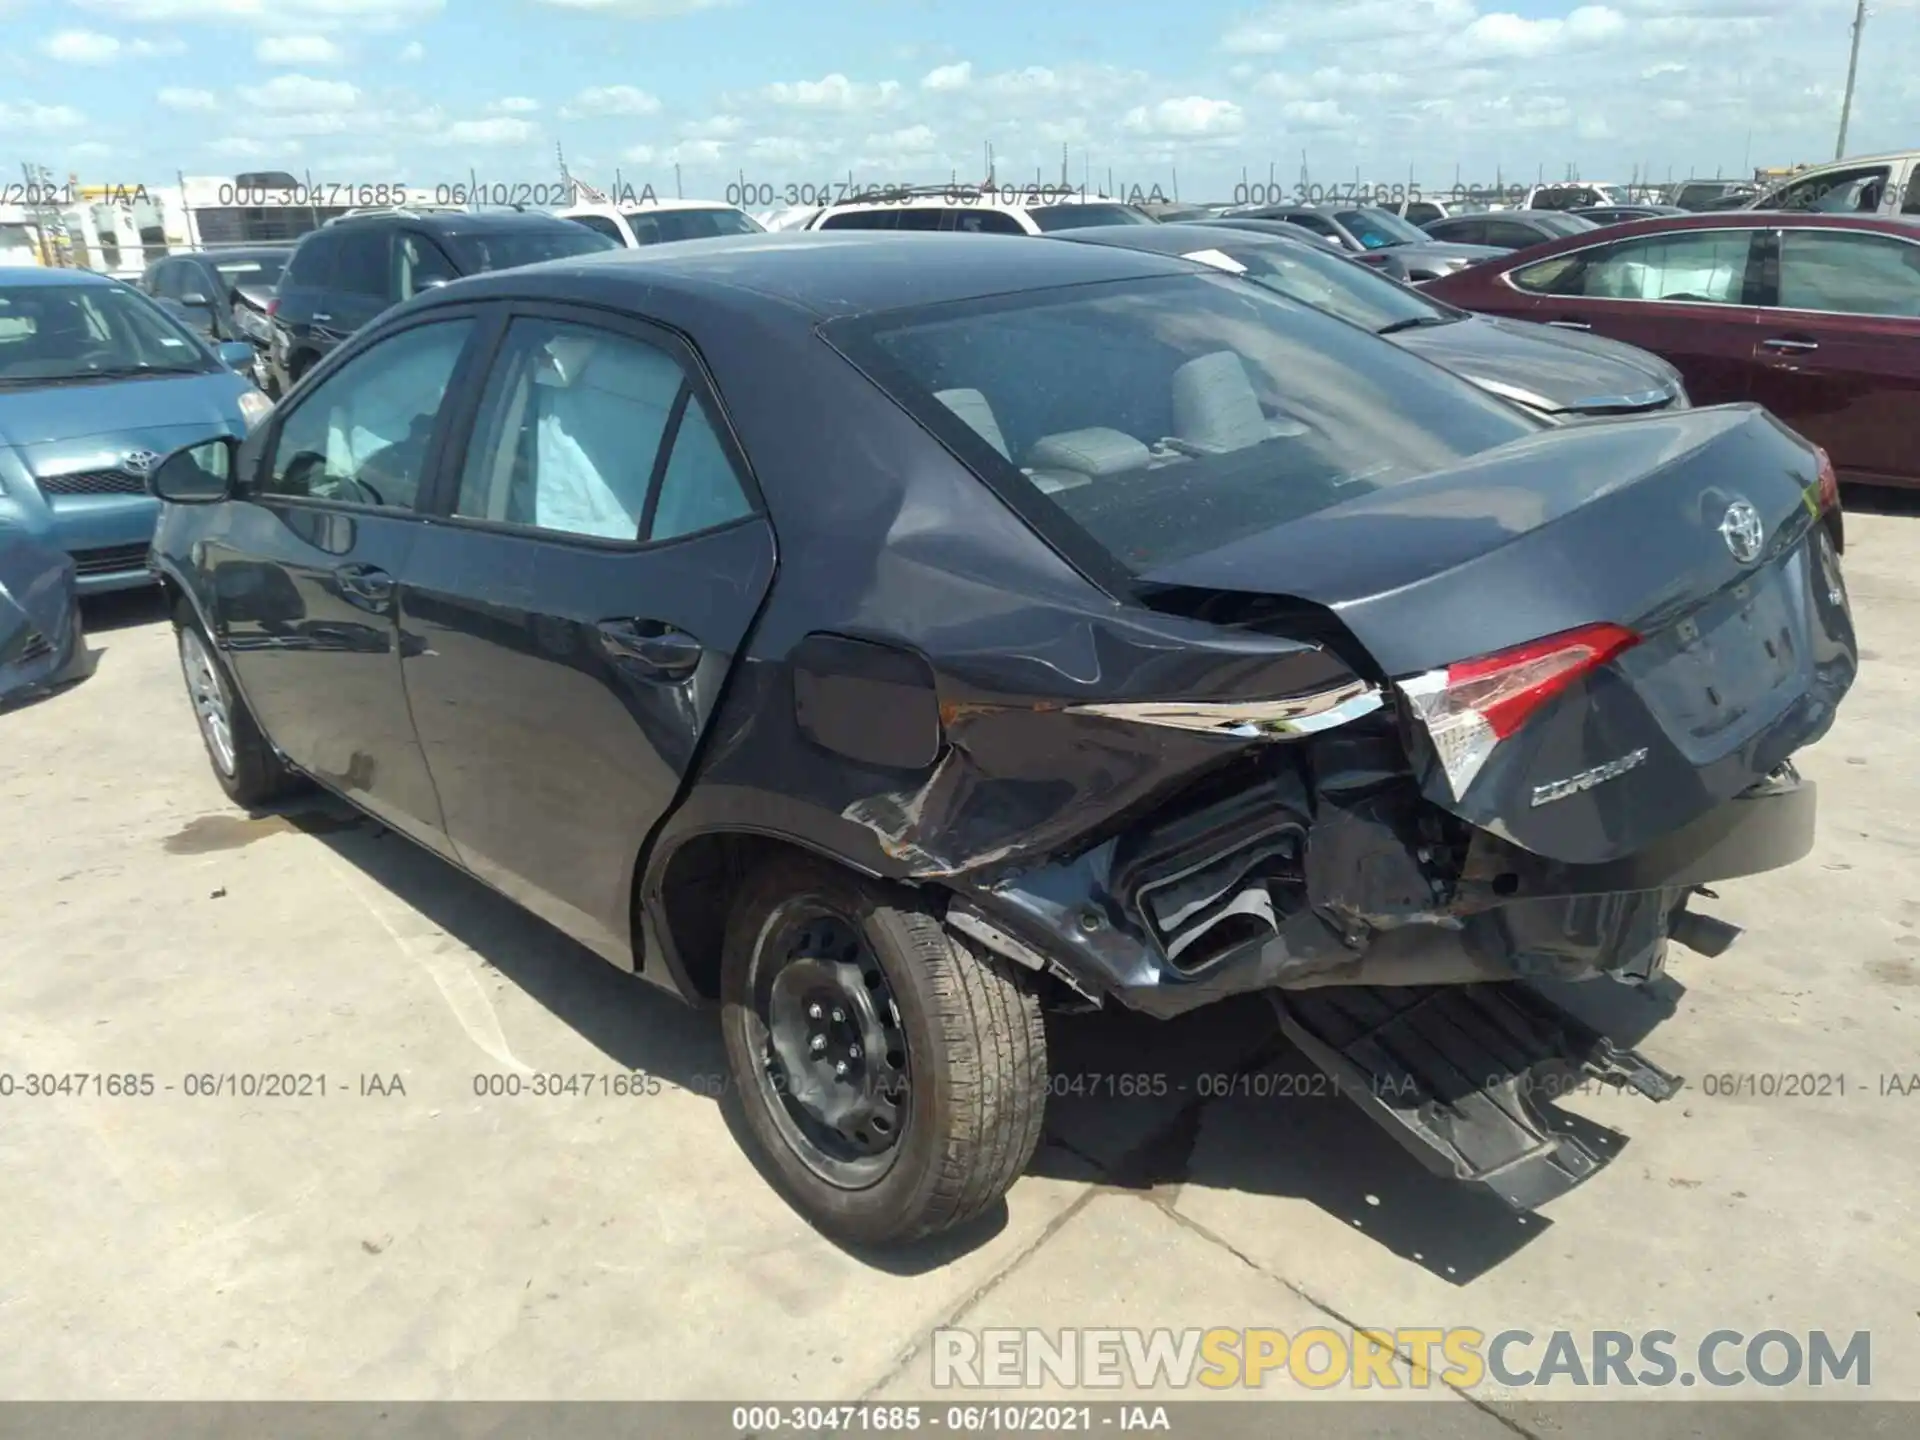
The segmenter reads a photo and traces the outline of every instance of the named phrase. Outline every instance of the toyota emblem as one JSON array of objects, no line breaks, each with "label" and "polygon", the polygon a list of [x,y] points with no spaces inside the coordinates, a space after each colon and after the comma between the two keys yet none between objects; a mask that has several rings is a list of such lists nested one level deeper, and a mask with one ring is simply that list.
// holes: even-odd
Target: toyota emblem
[{"label": "toyota emblem", "polygon": [[143,476],[147,475],[162,458],[158,453],[150,450],[141,449],[128,452],[122,459],[122,468],[128,473]]},{"label": "toyota emblem", "polygon": [[1718,528],[1733,557],[1742,564],[1750,563],[1759,556],[1765,540],[1765,530],[1761,517],[1753,505],[1743,499],[1734,501],[1728,508]]}]

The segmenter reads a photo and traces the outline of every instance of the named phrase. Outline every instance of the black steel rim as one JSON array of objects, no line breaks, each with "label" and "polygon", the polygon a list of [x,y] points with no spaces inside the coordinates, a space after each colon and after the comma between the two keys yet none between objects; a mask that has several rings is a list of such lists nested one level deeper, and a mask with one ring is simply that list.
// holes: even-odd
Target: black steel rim
[{"label": "black steel rim", "polygon": [[909,1050],[898,1007],[885,973],[857,924],[820,900],[806,899],[780,906],[762,930],[752,972],[752,1042],[761,1094],[778,1128],[797,1157],[821,1178],[843,1189],[867,1189],[889,1172],[898,1155],[911,1110]]}]

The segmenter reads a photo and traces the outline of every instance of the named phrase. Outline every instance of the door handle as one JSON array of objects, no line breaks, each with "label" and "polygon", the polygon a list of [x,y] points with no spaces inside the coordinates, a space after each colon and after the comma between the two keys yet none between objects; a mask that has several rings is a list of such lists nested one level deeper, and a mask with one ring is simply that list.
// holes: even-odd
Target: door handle
[{"label": "door handle", "polygon": [[377,613],[383,613],[391,607],[394,584],[392,575],[372,565],[350,565],[337,568],[334,573],[341,595],[357,607]]},{"label": "door handle", "polygon": [[313,313],[310,318],[314,322],[326,322],[331,321],[332,317],[329,313]]},{"label": "door handle", "polygon": [[693,675],[704,656],[704,647],[695,637],[656,621],[632,619],[614,619],[601,622],[596,627],[603,650],[613,659],[641,672],[646,678],[673,683],[684,681]]},{"label": "door handle", "polygon": [[1819,347],[1817,342],[1807,339],[1789,336],[1768,339],[1761,342],[1761,348],[1785,352],[1802,353],[1816,351]]},{"label": "door handle", "polygon": [[1589,323],[1572,319],[1563,318],[1551,320],[1545,323],[1553,327],[1579,331],[1589,331],[1593,328]]}]

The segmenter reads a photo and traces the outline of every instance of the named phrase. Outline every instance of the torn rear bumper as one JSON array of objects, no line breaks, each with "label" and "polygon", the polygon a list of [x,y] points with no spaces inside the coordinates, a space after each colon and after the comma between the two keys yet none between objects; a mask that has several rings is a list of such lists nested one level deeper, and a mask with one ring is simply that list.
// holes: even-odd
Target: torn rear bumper
[{"label": "torn rear bumper", "polygon": [[[1356,812],[1325,803],[1305,833],[1300,865],[1307,902],[1292,910],[1275,905],[1259,934],[1196,966],[1179,964],[1146,924],[1130,856],[1114,840],[1067,861],[1025,871],[990,885],[958,887],[948,910],[953,928],[1030,968],[1047,970],[1082,994],[1164,1018],[1240,993],[1342,986],[1459,985],[1540,976],[1644,980],[1658,973],[1691,891],[1707,883],[1775,869],[1801,859],[1813,846],[1817,792],[1789,768],[1629,858],[1600,865],[1569,865],[1542,858],[1486,832],[1475,832],[1457,881],[1430,891],[1424,863],[1383,843],[1361,853],[1343,847],[1340,873],[1359,878],[1334,896],[1313,886],[1315,845],[1351,847]],[[1292,823],[1284,813],[1266,828],[1246,826],[1247,795],[1218,807],[1234,824],[1212,829],[1272,849],[1273,837]]]}]

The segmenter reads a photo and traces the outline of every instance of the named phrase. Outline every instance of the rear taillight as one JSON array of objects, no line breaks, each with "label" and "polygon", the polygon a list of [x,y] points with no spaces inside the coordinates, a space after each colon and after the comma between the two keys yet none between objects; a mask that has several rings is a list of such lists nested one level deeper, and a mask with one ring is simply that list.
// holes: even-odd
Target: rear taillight
[{"label": "rear taillight", "polygon": [[1530,717],[1579,678],[1605,664],[1640,640],[1633,632],[1614,624],[1596,624],[1526,643],[1494,654],[1460,662],[1401,681],[1399,687],[1424,723],[1456,799],[1463,796],[1499,743],[1513,735]]},{"label": "rear taillight", "polygon": [[277,296],[268,300],[265,311],[265,313],[269,319],[274,318],[277,314],[280,302]]},{"label": "rear taillight", "polygon": [[1828,453],[1824,448],[1815,446],[1818,468],[1818,497],[1819,509],[1823,512],[1841,509],[1841,499],[1837,473]]}]

